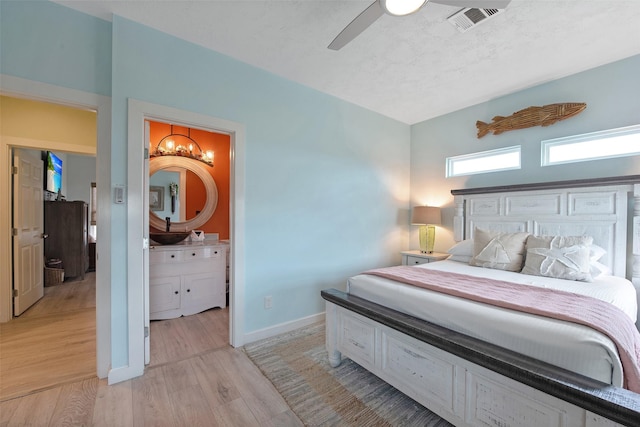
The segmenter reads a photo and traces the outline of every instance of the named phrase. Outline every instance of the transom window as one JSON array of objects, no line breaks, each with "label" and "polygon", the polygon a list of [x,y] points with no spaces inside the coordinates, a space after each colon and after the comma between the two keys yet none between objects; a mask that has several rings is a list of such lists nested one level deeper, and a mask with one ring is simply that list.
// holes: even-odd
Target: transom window
[{"label": "transom window", "polygon": [[513,146],[500,149],[478,152],[459,156],[449,157],[446,160],[446,177],[451,177],[475,174],[508,170],[521,168],[521,146]]},{"label": "transom window", "polygon": [[542,141],[541,165],[545,166],[568,163],[637,155],[640,155],[640,125],[620,128]]}]

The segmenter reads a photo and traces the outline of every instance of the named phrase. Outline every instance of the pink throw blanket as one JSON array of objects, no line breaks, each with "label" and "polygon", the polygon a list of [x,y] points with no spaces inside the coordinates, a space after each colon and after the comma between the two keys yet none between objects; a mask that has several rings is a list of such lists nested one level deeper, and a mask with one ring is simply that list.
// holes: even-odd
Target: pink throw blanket
[{"label": "pink throw blanket", "polygon": [[588,326],[608,336],[616,345],[623,368],[624,387],[640,394],[640,334],[631,319],[621,310],[611,304],[592,297],[551,289],[531,286],[443,271],[429,270],[407,266],[398,266],[371,270],[364,273],[381,277],[454,296],[509,309],[535,314]]}]

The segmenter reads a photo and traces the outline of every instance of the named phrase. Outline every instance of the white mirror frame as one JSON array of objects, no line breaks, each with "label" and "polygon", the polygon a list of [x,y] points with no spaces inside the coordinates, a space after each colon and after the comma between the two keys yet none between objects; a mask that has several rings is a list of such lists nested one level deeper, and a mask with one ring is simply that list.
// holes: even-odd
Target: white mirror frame
[{"label": "white mirror frame", "polygon": [[[190,220],[171,223],[171,231],[190,231],[198,228],[205,224],[212,216],[217,206],[218,200],[218,191],[214,180],[204,163],[188,158],[176,156],[161,156],[150,159],[149,164],[149,176],[160,170],[173,167],[182,167],[196,174],[203,182],[207,196],[205,204],[200,213]],[[160,230],[165,230],[166,222],[150,211],[149,220],[150,227]]]}]

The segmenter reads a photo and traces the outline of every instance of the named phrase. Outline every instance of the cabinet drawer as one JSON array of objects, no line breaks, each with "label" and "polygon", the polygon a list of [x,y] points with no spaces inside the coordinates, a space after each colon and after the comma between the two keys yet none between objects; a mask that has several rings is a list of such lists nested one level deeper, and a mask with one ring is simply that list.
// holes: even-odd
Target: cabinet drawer
[{"label": "cabinet drawer", "polygon": [[375,367],[376,330],[372,325],[359,320],[350,316],[344,316],[342,319],[342,324],[338,334],[338,338],[339,346],[347,357],[353,356],[363,366]]},{"label": "cabinet drawer", "polygon": [[223,248],[215,247],[201,247],[199,248],[188,248],[183,251],[183,260],[186,261],[202,259],[207,258],[221,258],[226,256]]},{"label": "cabinet drawer", "polygon": [[425,258],[413,256],[407,256],[407,265],[416,265],[429,263],[431,261],[427,258]]},{"label": "cabinet drawer", "polygon": [[[498,383],[479,374],[472,372],[467,372],[467,421],[472,425],[489,425],[494,426],[501,425],[520,426],[529,425],[555,427],[563,427],[568,425],[571,414],[549,402],[545,402],[545,395],[540,399],[534,398],[504,384]],[[620,425],[610,422],[612,426]]]},{"label": "cabinet drawer", "polygon": [[183,250],[172,250],[168,251],[164,250],[151,250],[149,253],[149,264],[163,264],[168,263],[179,262],[183,260]]},{"label": "cabinet drawer", "polygon": [[418,343],[412,344],[408,338],[390,333],[382,333],[382,371],[413,391],[414,395],[423,396],[430,401],[436,402],[450,412],[454,413],[454,400],[455,368],[452,364],[441,359]]}]

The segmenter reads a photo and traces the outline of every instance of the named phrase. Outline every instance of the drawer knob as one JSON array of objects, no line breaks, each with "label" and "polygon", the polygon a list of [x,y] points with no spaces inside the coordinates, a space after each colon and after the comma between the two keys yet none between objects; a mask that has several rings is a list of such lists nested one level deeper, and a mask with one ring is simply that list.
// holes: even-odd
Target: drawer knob
[{"label": "drawer knob", "polygon": [[174,295],[175,293],[176,295],[180,292],[178,291],[174,291]]},{"label": "drawer knob", "polygon": [[219,251],[214,251],[214,254],[217,254],[218,252]]},{"label": "drawer knob", "polygon": [[190,292],[190,289],[187,289],[187,292]]},{"label": "drawer knob", "polygon": [[192,256],[196,256],[196,253],[192,253]]},{"label": "drawer knob", "polygon": [[175,255],[171,255],[171,258],[175,258]]}]

